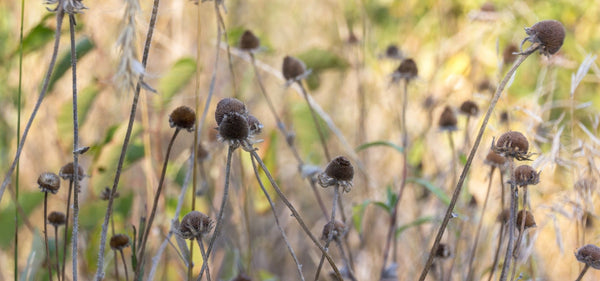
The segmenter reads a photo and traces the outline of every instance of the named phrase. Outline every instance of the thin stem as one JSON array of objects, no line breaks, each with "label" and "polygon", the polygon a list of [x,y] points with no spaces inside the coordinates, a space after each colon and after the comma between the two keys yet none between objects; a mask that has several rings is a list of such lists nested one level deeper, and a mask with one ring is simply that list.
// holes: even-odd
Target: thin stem
[{"label": "thin stem", "polygon": [[[474,143],[461,174],[451,199],[450,203],[431,249],[425,266],[420,276],[419,281],[424,281],[433,262],[434,255],[449,222],[450,218],[460,194],[467,174],[478,148],[492,112],[500,97],[502,92],[510,79],[520,65],[533,52],[529,52],[519,57],[519,58],[505,76],[499,85],[486,113]],[[534,50],[539,47],[536,43],[527,50]]]},{"label": "thin stem", "polygon": [[513,243],[514,243],[515,222],[515,218],[517,205],[517,193],[516,186],[511,182],[511,191],[510,210],[510,214],[508,223],[509,225],[509,238],[505,257],[503,266],[500,277],[499,281],[506,281],[509,267],[511,263]]},{"label": "thin stem", "polygon": [[467,279],[467,281],[471,281],[474,277],[473,262],[475,257],[481,231],[483,223],[483,217],[485,213],[487,205],[492,184],[493,174],[495,168],[493,165],[490,170],[488,186],[485,197],[483,206],[481,211],[477,228],[469,260]]},{"label": "thin stem", "polygon": [[66,280],[65,277],[65,268],[67,252],[68,236],[68,230],[70,211],[71,197],[73,189],[73,180],[71,179],[70,178],[69,182],[68,201],[67,199],[66,217],[64,233],[63,253],[62,266],[62,280]]},{"label": "thin stem", "polygon": [[488,279],[488,281],[491,281],[492,279],[498,264],[502,245],[504,240],[504,233],[505,225],[503,221],[501,221],[500,224],[499,236],[498,240],[498,244],[495,251],[494,258],[490,272]]},{"label": "thin stem", "polygon": [[114,270],[115,268],[115,273],[116,279],[117,281],[120,280],[119,272],[118,267],[118,257],[117,250],[113,250],[115,259],[114,258],[115,265]]},{"label": "thin stem", "polygon": [[129,281],[128,277],[128,273],[127,264],[125,259],[124,254],[122,249],[119,249],[120,254],[122,259],[123,264],[126,278],[127,281]]},{"label": "thin stem", "polygon": [[[202,235],[201,235],[196,239],[201,251],[203,262],[206,261],[207,257],[207,253],[206,253],[204,245],[202,239]],[[206,269],[207,275],[207,280],[209,281],[211,280],[209,268]],[[193,241],[192,239],[191,241]]]},{"label": "thin stem", "polygon": [[[23,49],[24,27],[24,22],[25,0],[21,0],[20,26],[19,37],[19,72],[18,83],[17,106],[17,146],[20,142],[21,128],[21,111],[22,91]],[[14,280],[19,280],[18,276],[19,272],[18,265],[18,261],[19,241],[18,237],[19,229],[19,212],[17,208],[15,208],[15,217],[14,248]],[[15,201],[18,205],[19,199],[19,183],[20,165],[17,159],[15,179]],[[1,201],[1,195],[0,198]]]},{"label": "thin stem", "polygon": [[[336,184],[334,190],[334,197],[332,205],[331,218],[328,224],[329,224],[330,227],[327,239],[325,246],[325,250],[328,251],[328,247],[333,238],[333,234],[335,230],[335,215],[337,207],[337,203],[339,195],[339,184]],[[315,280],[316,281],[319,279],[320,271],[321,271],[324,260],[324,254],[326,253],[323,253],[320,260],[319,265],[316,272],[314,281]],[[337,235],[341,235],[343,234],[339,234]],[[339,236],[338,238],[335,239],[339,239]]]},{"label": "thin stem", "polygon": [[55,245],[55,254],[56,264],[57,280],[61,281],[60,280],[60,265],[59,254],[59,249],[58,230],[58,226],[54,225]]},{"label": "thin stem", "polygon": [[193,240],[194,239],[190,240],[190,246],[189,244],[190,250],[190,252],[188,264],[188,281],[192,281],[193,279]]},{"label": "thin stem", "polygon": [[[214,6],[218,21],[217,24],[219,24],[224,32],[223,31],[223,36],[225,40],[226,47],[228,59],[228,64],[231,76],[230,82],[232,83],[234,95],[236,95],[238,91],[237,90],[237,81],[233,67],[231,52],[228,37],[224,20],[222,15],[220,11],[219,4],[225,5],[224,4],[224,2],[220,1],[214,1]],[[219,44],[220,39],[217,43]]]},{"label": "thin stem", "polygon": [[46,253],[46,258],[47,262],[46,266],[48,270],[49,280],[51,281],[53,280],[52,273],[52,268],[49,250],[48,240],[47,229],[47,204],[48,192],[44,192],[44,237]]},{"label": "thin stem", "polygon": [[587,263],[575,281],[578,281],[582,280],[583,277],[586,273],[590,266]]},{"label": "thin stem", "polygon": [[297,82],[306,101],[310,110],[312,118],[319,136],[319,138],[327,160],[327,162],[331,161],[331,159],[326,143],[323,131],[313,107],[309,100],[307,91],[306,90],[301,80],[298,80]]},{"label": "thin stem", "polygon": [[260,187],[268,201],[270,205],[276,224],[287,247],[297,267],[300,278],[304,281],[305,279],[302,272],[301,265],[293,249],[290,244],[284,231],[280,224],[279,219],[277,215],[273,201],[271,197],[268,193],[259,175],[258,170],[254,158],[251,159],[255,175]]}]

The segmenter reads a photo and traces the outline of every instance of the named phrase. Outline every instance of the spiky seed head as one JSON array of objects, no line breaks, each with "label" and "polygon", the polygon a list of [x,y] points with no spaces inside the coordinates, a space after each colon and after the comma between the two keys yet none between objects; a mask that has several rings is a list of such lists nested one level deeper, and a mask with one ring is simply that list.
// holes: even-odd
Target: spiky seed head
[{"label": "spiky seed head", "polygon": [[501,168],[505,166],[506,164],[506,158],[503,156],[497,153],[492,150],[491,149],[486,157],[485,163],[492,166],[499,168]]},{"label": "spiky seed head", "polygon": [[460,112],[466,115],[471,116],[475,116],[478,114],[479,110],[478,105],[474,102],[470,100],[467,100],[462,103],[460,107]]},{"label": "spiky seed head", "polygon": [[66,216],[65,214],[61,212],[54,211],[49,214],[47,219],[50,224],[56,227],[63,225],[66,223]]},{"label": "spiky seed head", "polygon": [[534,185],[538,183],[539,183],[539,178],[540,172],[538,172],[530,166],[528,165],[521,165],[514,169],[515,184],[519,186]]},{"label": "spiky seed head", "polygon": [[60,187],[60,178],[56,174],[49,172],[43,172],[38,178],[37,182],[42,192],[49,192],[53,194],[57,193]]},{"label": "spiky seed head", "polygon": [[239,45],[240,49],[247,51],[255,50],[256,49],[260,46],[260,40],[259,38],[255,36],[253,32],[249,30],[246,30],[242,35],[240,39]]},{"label": "spiky seed head", "polygon": [[254,116],[252,115],[248,115],[248,123],[250,131],[250,134],[255,135],[261,133],[263,126],[261,122]]},{"label": "spiky seed head", "polygon": [[306,72],[306,67],[304,63],[300,60],[294,57],[290,56],[286,56],[283,61],[282,70],[283,75],[286,80],[291,80],[296,79],[301,76]]},{"label": "spiky seed head", "polygon": [[116,250],[121,250],[129,246],[130,242],[130,240],[128,236],[124,234],[116,234],[111,237],[110,241],[110,245],[111,249]]},{"label": "spiky seed head", "polygon": [[185,239],[195,239],[201,236],[209,233],[212,229],[213,225],[213,221],[206,215],[198,211],[192,211],[184,216],[179,226],[179,232],[181,236]]},{"label": "spiky seed head", "polygon": [[405,58],[407,59],[403,59],[401,63],[394,73],[397,77],[397,78],[411,80],[417,78],[418,74],[418,68],[416,62],[411,58]]},{"label": "spiky seed head", "polygon": [[504,209],[504,210],[500,212],[497,216],[496,221],[500,222],[504,224],[508,222],[510,217],[510,211],[508,209]]},{"label": "spiky seed head", "polygon": [[503,61],[505,65],[507,65],[511,64],[516,60],[518,56],[513,53],[518,53],[519,51],[518,47],[514,44],[510,44],[506,46],[503,51]]},{"label": "spiky seed head", "polygon": [[173,110],[169,117],[169,121],[171,128],[175,127],[179,129],[184,129],[191,132],[194,128],[196,117],[195,111],[191,108],[186,106],[181,106]]},{"label": "spiky seed head", "polygon": [[504,155],[505,156],[516,157],[520,157],[525,156],[528,152],[529,144],[526,138],[522,133],[515,131],[509,131],[500,136],[497,141],[495,146],[496,152]]},{"label": "spiky seed head", "polygon": [[579,248],[575,254],[575,256],[578,261],[583,263],[596,269],[600,269],[600,247],[597,246],[592,244],[588,244],[584,246],[580,248]]},{"label": "spiky seed head", "polygon": [[335,241],[339,241],[345,234],[346,236],[346,228],[344,223],[340,221],[336,220],[335,220],[333,224],[331,222],[327,222],[323,227],[321,239],[323,240],[327,240],[330,234],[332,235],[332,240]]},{"label": "spiky seed head", "polygon": [[449,245],[444,243],[440,243],[437,248],[435,253],[435,257],[438,258],[445,259],[449,257],[451,257],[452,253],[451,249]]},{"label": "spiky seed head", "polygon": [[544,20],[535,24],[531,27],[525,29],[527,34],[529,35],[529,41],[540,44],[540,53],[549,56],[555,54],[560,49],[563,44],[565,38],[566,32],[564,27],[562,23],[558,21],[554,20]]},{"label": "spiky seed head", "polygon": [[[61,168],[59,172],[59,176],[65,180],[69,180],[74,181],[76,176],[73,162],[69,162]],[[79,181],[83,180],[85,176],[85,174],[84,170],[81,165],[78,164],[78,169],[77,176]]]},{"label": "spiky seed head", "polygon": [[451,107],[447,106],[446,106],[443,111],[440,117],[438,124],[441,129],[444,130],[452,131],[457,130],[457,119],[455,114]]},{"label": "spiky seed head", "polygon": [[[101,193],[100,195],[100,199],[104,201],[108,201],[110,198],[111,190],[109,187],[105,187]],[[119,192],[115,192],[114,197],[115,199],[120,197],[120,193]]]},{"label": "spiky seed head", "polygon": [[226,114],[237,113],[241,115],[247,115],[248,113],[244,103],[237,99],[233,98],[224,98],[218,102],[215,112],[215,120],[218,126],[220,125],[223,119]]},{"label": "spiky seed head", "polygon": [[516,225],[519,230],[520,228],[524,218],[524,228],[526,229],[534,227],[536,227],[536,223],[533,215],[530,211],[524,210],[520,210],[517,215],[516,221]]},{"label": "spiky seed head", "polygon": [[246,140],[249,136],[250,130],[247,118],[244,116],[236,113],[232,113],[225,116],[218,128],[220,140],[221,139],[224,141],[241,141]]}]

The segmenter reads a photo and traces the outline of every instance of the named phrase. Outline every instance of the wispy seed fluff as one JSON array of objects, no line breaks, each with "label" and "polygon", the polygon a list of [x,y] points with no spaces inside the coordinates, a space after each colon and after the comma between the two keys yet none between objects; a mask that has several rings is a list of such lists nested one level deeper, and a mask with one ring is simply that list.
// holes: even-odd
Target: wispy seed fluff
[{"label": "wispy seed fluff", "polygon": [[319,184],[325,188],[334,185],[338,185],[342,187],[345,192],[350,192],[353,184],[354,169],[352,164],[346,157],[342,156],[338,156],[329,163],[324,172],[318,175]]},{"label": "wispy seed fluff", "polygon": [[140,75],[144,73],[144,66],[137,60],[136,35],[136,15],[140,12],[140,8],[138,0],[125,0],[126,5],[123,17],[122,29],[116,41],[117,48],[121,51],[119,62],[115,76],[116,87],[122,91],[134,90],[134,89]]}]

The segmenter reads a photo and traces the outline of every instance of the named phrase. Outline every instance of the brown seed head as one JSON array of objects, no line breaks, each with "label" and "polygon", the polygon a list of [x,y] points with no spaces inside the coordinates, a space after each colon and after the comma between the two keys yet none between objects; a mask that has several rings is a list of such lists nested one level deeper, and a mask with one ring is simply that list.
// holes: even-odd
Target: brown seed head
[{"label": "brown seed head", "polygon": [[56,194],[60,187],[60,179],[56,174],[49,172],[45,172],[40,175],[37,181],[38,185],[42,192],[49,192],[53,194]]},{"label": "brown seed head", "polygon": [[524,226],[525,229],[536,227],[536,223],[533,215],[530,211],[522,210],[518,212],[516,220],[516,225],[517,229],[520,229],[524,217],[525,217]]},{"label": "brown seed head", "polygon": [[439,127],[443,130],[447,130],[452,131],[457,130],[457,119],[455,114],[453,110],[448,106],[446,106],[443,111],[441,115],[438,123]]},{"label": "brown seed head", "polygon": [[210,232],[213,226],[213,221],[206,215],[198,211],[192,211],[184,216],[179,227],[179,232],[184,239],[195,239]]},{"label": "brown seed head", "polygon": [[509,131],[500,136],[497,141],[495,147],[496,152],[505,156],[515,157],[516,158],[523,157],[528,153],[529,144],[527,140],[523,134],[519,132],[515,131]]},{"label": "brown seed head", "polygon": [[[75,171],[73,162],[69,162],[69,163],[65,165],[61,168],[59,172],[59,176],[65,180],[71,180],[71,181],[75,180]],[[78,169],[77,176],[79,181],[83,180],[85,176],[85,174],[84,170],[81,165],[78,164]]]},{"label": "brown seed head", "polygon": [[536,172],[531,166],[527,165],[521,165],[514,169],[515,184],[519,186],[534,185],[538,183],[539,183],[539,178],[540,172]]},{"label": "brown seed head", "polygon": [[460,112],[469,116],[476,116],[478,113],[479,109],[476,103],[470,100],[466,100],[468,101],[463,102],[460,107]]},{"label": "brown seed head", "polygon": [[[103,191],[102,191],[100,195],[100,199],[104,201],[108,201],[110,199],[111,189],[109,187],[105,187]],[[120,194],[121,193],[117,192],[114,195],[114,199],[119,198]]]},{"label": "brown seed head", "polygon": [[300,60],[294,57],[290,56],[286,56],[283,61],[282,70],[283,75],[286,80],[290,80],[297,79],[301,76],[306,73],[306,68],[305,63]]},{"label": "brown seed head", "polygon": [[226,114],[236,113],[245,116],[249,113],[248,112],[243,102],[237,99],[233,98],[224,98],[218,102],[215,112],[215,120],[218,126],[220,125],[223,119]]},{"label": "brown seed head", "polygon": [[129,244],[130,240],[128,236],[124,234],[116,234],[111,237],[110,241],[110,245],[111,249],[116,250],[121,250],[129,246]]},{"label": "brown seed head", "polygon": [[510,215],[510,211],[508,209],[504,209],[503,211],[499,213],[496,219],[496,221],[503,223],[503,224],[508,222],[509,220]]},{"label": "brown seed head", "polygon": [[335,220],[333,224],[333,228],[331,222],[327,222],[323,227],[321,239],[326,241],[331,233],[332,236],[332,240],[335,241],[339,241],[342,237],[346,235],[346,228],[344,223],[340,221],[336,220]]},{"label": "brown seed head", "polygon": [[260,122],[256,117],[252,115],[248,115],[248,123],[250,131],[250,134],[255,135],[261,133],[263,126]]},{"label": "brown seed head", "polygon": [[490,80],[491,79],[486,78],[482,80],[481,80],[477,86],[478,87],[478,91],[483,93],[484,92],[491,92],[493,93],[495,89],[495,87]]},{"label": "brown seed head", "polygon": [[596,269],[600,269],[600,247],[597,246],[592,244],[588,244],[584,246],[580,248],[579,248],[575,254],[575,256],[578,261],[583,263]]},{"label": "brown seed head", "polygon": [[440,243],[437,248],[435,253],[435,257],[438,258],[444,259],[450,257],[451,257],[452,253],[450,246],[444,243]]},{"label": "brown seed head", "polygon": [[239,45],[240,49],[247,51],[255,50],[256,49],[260,46],[260,42],[259,38],[254,35],[250,30],[246,30],[242,35],[240,39]]},{"label": "brown seed head", "polygon": [[509,113],[506,111],[502,111],[500,115],[500,122],[503,123],[508,123],[509,119]]},{"label": "brown seed head", "polygon": [[410,58],[406,58],[408,59],[403,59],[401,63],[394,73],[397,77],[398,78],[402,79],[411,80],[417,78],[418,74],[418,68],[415,61]]},{"label": "brown seed head", "polygon": [[196,115],[193,109],[189,107],[185,106],[181,106],[172,111],[169,118],[170,127],[175,127],[179,129],[185,129],[190,132],[193,131],[196,119]]},{"label": "brown seed head", "polygon": [[319,183],[323,188],[337,184],[343,187],[345,192],[349,192],[351,190],[354,173],[353,165],[351,163],[346,157],[342,156],[338,156],[330,162],[323,173],[319,174],[318,179],[319,179]]},{"label": "brown seed head", "polygon": [[518,47],[514,44],[508,44],[503,51],[503,61],[505,65],[507,65],[511,64],[516,60],[518,56],[513,53],[518,53],[519,51]]},{"label": "brown seed head", "polygon": [[506,164],[506,158],[503,156],[497,153],[492,150],[491,149],[486,157],[485,163],[492,166],[499,168],[504,167]]},{"label": "brown seed head", "polygon": [[66,223],[66,215],[63,213],[54,211],[49,214],[47,219],[50,224],[56,227],[63,225]]},{"label": "brown seed head", "polygon": [[402,54],[397,46],[393,44],[390,44],[386,49],[385,55],[387,58],[394,59],[398,59],[402,58],[403,55]]},{"label": "brown seed head", "polygon": [[235,113],[225,115],[225,116],[218,128],[219,133],[219,137],[221,140],[230,142],[233,141],[241,141],[246,140],[249,136],[250,130],[247,118],[245,116]]},{"label": "brown seed head", "polygon": [[495,12],[496,10],[496,9],[495,5],[491,2],[486,2],[480,7],[480,11],[485,12]]},{"label": "brown seed head", "polygon": [[549,56],[556,53],[561,47],[564,41],[566,32],[564,27],[562,23],[558,21],[554,20],[546,20],[538,22],[529,28],[525,28],[527,35],[530,35],[525,40],[540,44],[540,53]]}]

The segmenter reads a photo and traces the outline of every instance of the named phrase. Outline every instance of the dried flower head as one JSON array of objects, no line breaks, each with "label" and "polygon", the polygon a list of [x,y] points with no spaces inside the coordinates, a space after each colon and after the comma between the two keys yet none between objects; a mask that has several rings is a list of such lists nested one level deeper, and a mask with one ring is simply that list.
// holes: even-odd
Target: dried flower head
[{"label": "dried flower head", "polygon": [[520,229],[522,222],[523,224],[523,219],[525,220],[524,223],[524,228],[526,229],[534,227],[536,227],[536,223],[533,214],[529,211],[524,210],[520,210],[517,215],[516,222],[516,227]]},{"label": "dried flower head", "polygon": [[[110,198],[111,190],[109,187],[105,187],[101,193],[100,195],[100,199],[104,201],[108,201]],[[115,192],[114,197],[115,199],[120,197],[120,193],[119,192]]]},{"label": "dried flower head", "polygon": [[403,58],[403,55],[399,48],[395,45],[394,44],[390,44],[386,49],[385,53],[385,57],[389,59],[400,60]]},{"label": "dried flower head", "polygon": [[486,79],[481,80],[477,86],[479,92],[488,92],[492,93],[495,91],[495,87],[492,82],[489,78],[484,78]]},{"label": "dried flower head", "polygon": [[236,113],[242,115],[247,116],[248,112],[243,102],[237,99],[233,98],[224,98],[219,101],[216,107],[215,114],[215,120],[218,126],[220,125],[223,119],[226,114]]},{"label": "dried flower head", "polygon": [[418,76],[418,68],[415,61],[411,58],[405,58],[407,59],[403,59],[401,63],[392,75],[392,82],[396,82],[403,79],[407,81],[409,81],[417,78]]},{"label": "dried flower head", "polygon": [[128,236],[124,234],[116,234],[111,237],[110,241],[110,245],[111,249],[116,250],[121,250],[129,246],[130,242],[130,240]]},{"label": "dried flower head", "polygon": [[504,209],[504,210],[500,212],[497,216],[496,221],[500,222],[504,224],[508,222],[509,220],[510,215],[510,211],[508,209]]},{"label": "dried flower head", "polygon": [[453,131],[457,130],[457,119],[455,114],[453,110],[448,106],[446,106],[443,111],[440,117],[438,124],[440,128],[441,129],[445,131]]},{"label": "dried flower head", "polygon": [[43,172],[38,178],[37,182],[42,192],[49,192],[53,194],[57,193],[60,187],[60,179],[56,174],[49,172]]},{"label": "dried flower head", "polygon": [[62,2],[62,9],[68,14],[73,14],[82,13],[83,10],[88,8],[83,5],[82,0],[62,0],[64,1],[56,0],[46,0],[44,4],[51,5],[57,5],[53,8],[47,8],[49,11],[54,12],[58,11],[58,4]]},{"label": "dried flower head", "polygon": [[210,157],[210,153],[209,152],[202,143],[199,143],[197,147],[196,154],[196,161],[201,162],[205,161]]},{"label": "dried flower head", "polygon": [[294,57],[290,56],[286,56],[283,61],[282,70],[283,75],[286,80],[290,83],[301,80],[306,77],[310,73],[306,69],[306,65],[300,60]]},{"label": "dried flower head", "polygon": [[449,257],[451,257],[452,253],[451,249],[449,245],[444,243],[440,243],[437,248],[435,253],[435,257],[438,258],[445,259]]},{"label": "dried flower head", "polygon": [[49,223],[55,227],[57,227],[66,223],[66,215],[63,213],[54,211],[49,214],[47,219]]},{"label": "dried flower head", "polygon": [[531,166],[527,165],[522,165],[515,168],[514,173],[515,180],[514,184],[521,186],[534,185],[538,183],[539,183],[539,176],[541,172],[536,172]]},{"label": "dried flower head", "polygon": [[506,166],[507,162],[505,157],[497,153],[492,150],[490,150],[484,161],[485,163],[494,167],[502,169]]},{"label": "dried flower head", "polygon": [[478,113],[479,109],[476,103],[470,100],[467,100],[462,103],[460,107],[460,112],[468,116],[476,116]]},{"label": "dried flower head", "polygon": [[190,132],[193,131],[196,120],[196,116],[195,112],[192,108],[185,106],[180,106],[173,110],[169,118],[170,127],[175,127],[178,129],[185,129]]},{"label": "dried flower head", "polygon": [[319,183],[323,188],[334,185],[339,185],[343,187],[345,192],[350,192],[353,183],[354,169],[352,164],[346,157],[342,156],[338,156],[329,163],[324,172],[322,172],[318,177]]},{"label": "dried flower head", "polygon": [[578,261],[583,263],[591,267],[596,269],[600,269],[600,247],[597,246],[592,244],[588,244],[584,246],[580,248],[579,248],[575,254],[575,256]]},{"label": "dried flower head", "polygon": [[179,234],[185,239],[195,239],[201,236],[209,233],[212,229],[213,225],[213,221],[206,215],[198,211],[192,211],[184,216],[179,226]]},{"label": "dried flower head", "polygon": [[[59,172],[59,176],[65,180],[69,180],[74,181],[76,176],[73,162],[69,162],[61,168]],[[84,170],[81,165],[78,164],[78,168],[77,177],[80,182],[85,177],[85,173]]]},{"label": "dried flower head", "polygon": [[497,141],[496,144],[493,148],[495,152],[502,155],[506,157],[512,157],[518,160],[528,160],[528,152],[529,144],[527,140],[523,134],[519,132],[515,131],[509,131],[500,136]]},{"label": "dried flower head", "polygon": [[246,30],[242,35],[240,39],[239,44],[240,49],[241,49],[245,51],[253,51],[259,48],[260,46],[260,40],[259,38],[255,36],[253,32],[249,30]]},{"label": "dried flower head", "polygon": [[529,28],[524,28],[528,36],[521,43],[521,50],[524,42],[528,41],[534,44],[539,44],[539,48],[540,54],[548,56],[555,54],[561,47],[564,41],[566,32],[563,24],[558,21],[554,20],[544,20],[535,24]]},{"label": "dried flower head", "polygon": [[517,53],[519,52],[519,48],[516,45],[512,44],[508,44],[503,51],[503,63],[506,65],[512,64],[517,58],[516,52]]},{"label": "dried flower head", "polygon": [[218,128],[218,137],[220,141],[225,142],[232,146],[245,146],[250,144],[250,129],[247,117],[244,116],[237,113],[233,113],[231,114],[227,114],[221,123]]},{"label": "dried flower head", "polygon": [[256,135],[262,132],[263,125],[256,117],[252,115],[248,115],[248,123],[251,135]]},{"label": "dried flower head", "polygon": [[327,222],[323,227],[321,239],[323,240],[327,240],[328,239],[330,234],[332,235],[332,240],[335,241],[340,241],[342,237],[346,235],[346,228],[344,223],[340,221],[336,220],[335,220],[333,224],[331,222]]}]

